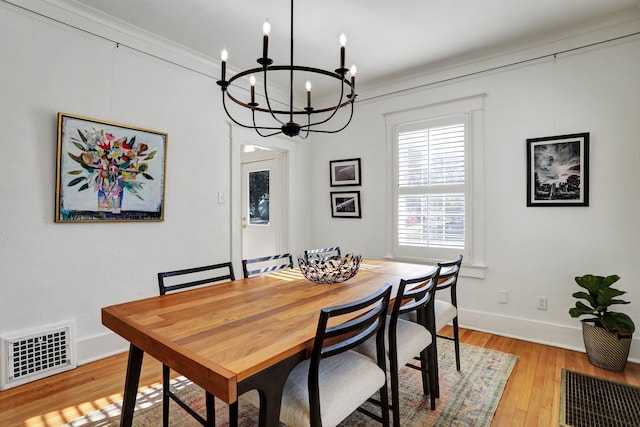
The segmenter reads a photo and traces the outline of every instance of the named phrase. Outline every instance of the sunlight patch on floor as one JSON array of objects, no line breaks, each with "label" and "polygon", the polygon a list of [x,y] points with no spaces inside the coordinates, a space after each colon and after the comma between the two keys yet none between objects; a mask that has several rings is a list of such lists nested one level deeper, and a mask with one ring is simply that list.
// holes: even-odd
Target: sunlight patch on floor
[{"label": "sunlight patch on floor", "polygon": [[[92,412],[119,402],[123,400],[123,393],[116,393],[108,396],[100,397],[96,399],[65,408],[52,411],[42,415],[33,416],[25,420],[23,427],[59,427]],[[145,396],[151,393],[157,393],[157,389],[153,390],[162,384],[157,382],[149,385],[141,386],[138,391]],[[138,402],[148,406],[151,402],[156,400],[157,396],[152,396],[148,403]]]}]

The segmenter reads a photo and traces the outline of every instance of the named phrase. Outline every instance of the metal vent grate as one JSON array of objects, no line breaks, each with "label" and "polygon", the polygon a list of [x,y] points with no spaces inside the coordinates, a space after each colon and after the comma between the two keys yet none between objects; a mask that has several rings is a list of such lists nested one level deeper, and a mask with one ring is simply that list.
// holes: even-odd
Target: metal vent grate
[{"label": "metal vent grate", "polygon": [[73,355],[73,345],[72,323],[62,325],[55,325],[44,330],[25,334],[15,334],[10,337],[3,338],[3,349],[6,353],[5,361],[6,367],[1,389],[12,387],[57,373],[71,369],[75,367],[75,359]]},{"label": "metal vent grate", "polygon": [[564,426],[579,427],[600,427],[604,426],[633,427],[640,426],[640,387],[633,386],[562,369],[562,395],[560,424]]}]

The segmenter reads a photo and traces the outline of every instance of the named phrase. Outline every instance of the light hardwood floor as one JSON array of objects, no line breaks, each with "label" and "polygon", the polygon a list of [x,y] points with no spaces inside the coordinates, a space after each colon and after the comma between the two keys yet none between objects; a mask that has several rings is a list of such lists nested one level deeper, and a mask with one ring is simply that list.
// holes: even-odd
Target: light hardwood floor
[{"label": "light hardwood floor", "polygon": [[[640,364],[628,363],[624,372],[607,371],[589,364],[586,354],[494,335],[461,329],[461,340],[466,343],[517,355],[518,360],[504,392],[493,421],[492,427],[543,426],[558,426],[560,382],[560,369],[564,368],[640,386]],[[122,354],[84,365],[74,370],[15,388],[0,392],[0,427],[57,427],[84,414],[121,400],[127,360],[127,354]],[[161,364],[150,357],[145,357],[140,381],[141,387],[153,387],[161,382]]]}]

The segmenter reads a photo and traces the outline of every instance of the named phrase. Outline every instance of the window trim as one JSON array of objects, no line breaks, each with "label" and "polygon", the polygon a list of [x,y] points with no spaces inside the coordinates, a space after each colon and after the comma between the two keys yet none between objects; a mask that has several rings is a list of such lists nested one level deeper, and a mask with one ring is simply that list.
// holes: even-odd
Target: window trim
[{"label": "window trim", "polygon": [[484,253],[484,184],[483,151],[483,108],[484,94],[440,102],[404,111],[388,112],[385,116],[387,139],[387,168],[389,175],[387,193],[391,199],[387,206],[387,258],[431,264],[438,261],[451,258],[461,253],[460,249],[438,248],[430,248],[427,254],[419,256],[413,255],[400,255],[397,250],[396,233],[398,184],[397,169],[396,134],[398,126],[457,116],[467,116],[465,135],[465,195],[467,199],[465,211],[465,242],[463,275],[466,270],[472,277],[484,277],[485,262]]}]

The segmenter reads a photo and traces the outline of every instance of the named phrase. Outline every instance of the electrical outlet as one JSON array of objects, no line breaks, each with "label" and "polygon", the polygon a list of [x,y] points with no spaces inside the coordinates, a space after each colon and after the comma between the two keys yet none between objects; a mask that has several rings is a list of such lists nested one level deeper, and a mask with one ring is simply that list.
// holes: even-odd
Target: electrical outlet
[{"label": "electrical outlet", "polygon": [[538,296],[538,302],[537,309],[540,310],[547,310],[547,297],[542,296]]},{"label": "electrical outlet", "polygon": [[500,290],[499,292],[498,290],[498,302],[501,304],[507,304],[508,302],[508,291],[504,290]]}]

